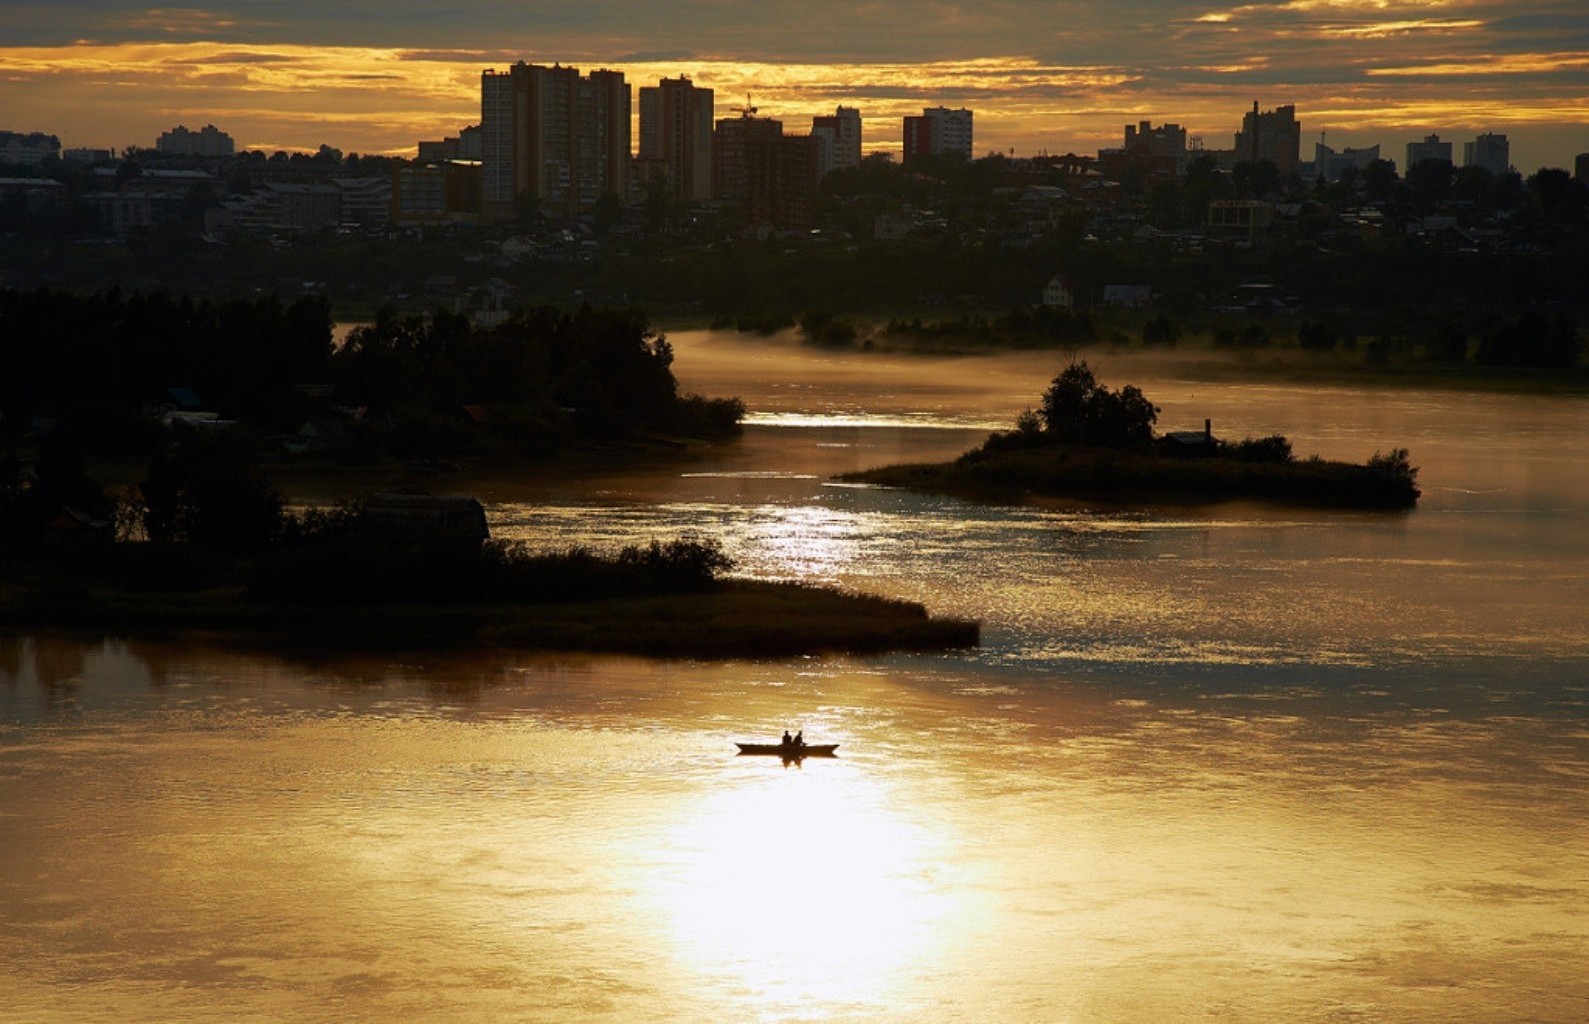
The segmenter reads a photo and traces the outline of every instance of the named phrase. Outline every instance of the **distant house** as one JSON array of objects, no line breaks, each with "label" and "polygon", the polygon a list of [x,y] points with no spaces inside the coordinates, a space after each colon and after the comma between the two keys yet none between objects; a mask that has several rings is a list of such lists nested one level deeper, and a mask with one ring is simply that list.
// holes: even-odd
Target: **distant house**
[{"label": "distant house", "polygon": [[1169,432],[1158,439],[1157,446],[1163,454],[1182,457],[1199,457],[1213,454],[1220,446],[1219,440],[1212,434],[1211,419],[1205,419],[1203,430],[1181,431]]},{"label": "distant house", "polygon": [[392,493],[375,493],[365,500],[360,513],[360,529],[368,535],[400,543],[450,543],[479,544],[489,539],[490,533],[483,507],[477,499],[461,496],[440,496]]},{"label": "distant house", "polygon": [[1055,275],[1049,281],[1042,292],[1042,305],[1052,308],[1073,309],[1075,304],[1074,294],[1069,282],[1059,275]]},{"label": "distant house", "polygon": [[353,436],[343,422],[331,416],[319,415],[310,418],[303,423],[297,432],[282,439],[283,449],[294,454],[308,454],[321,453],[345,447],[353,442]]},{"label": "distant house", "polygon": [[1148,285],[1129,285],[1113,284],[1104,286],[1102,301],[1105,306],[1110,306],[1134,309],[1146,308],[1150,305],[1152,297],[1152,288]]}]

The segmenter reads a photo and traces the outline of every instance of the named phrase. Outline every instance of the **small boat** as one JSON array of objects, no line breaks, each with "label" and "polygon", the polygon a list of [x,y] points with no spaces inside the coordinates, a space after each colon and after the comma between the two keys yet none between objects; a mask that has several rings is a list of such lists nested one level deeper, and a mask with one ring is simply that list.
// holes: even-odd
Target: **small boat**
[{"label": "small boat", "polygon": [[779,756],[787,760],[791,760],[809,757],[834,757],[838,744],[827,744],[823,745],[783,743],[760,744],[754,743],[736,743],[741,755],[768,755]]}]

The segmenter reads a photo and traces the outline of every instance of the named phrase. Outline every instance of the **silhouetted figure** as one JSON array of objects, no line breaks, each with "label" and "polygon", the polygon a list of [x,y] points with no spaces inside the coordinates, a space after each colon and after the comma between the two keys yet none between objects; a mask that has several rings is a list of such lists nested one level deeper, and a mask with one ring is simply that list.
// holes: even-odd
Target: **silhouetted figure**
[{"label": "silhouetted figure", "polygon": [[804,747],[803,736],[803,730],[796,732],[793,742],[793,745],[797,747]]},{"label": "silhouetted figure", "polygon": [[782,741],[782,745],[786,746],[790,746],[793,742],[787,729],[783,732]]}]

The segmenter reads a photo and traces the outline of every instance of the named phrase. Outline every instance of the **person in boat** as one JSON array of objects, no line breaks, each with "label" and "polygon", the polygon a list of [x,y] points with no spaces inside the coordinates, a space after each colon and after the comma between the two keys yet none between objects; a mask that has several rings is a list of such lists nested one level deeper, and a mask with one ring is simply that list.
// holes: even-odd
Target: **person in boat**
[{"label": "person in boat", "polygon": [[792,742],[792,745],[798,748],[804,746],[803,735],[803,730],[799,730],[796,734]]},{"label": "person in boat", "polygon": [[787,729],[783,731],[782,741],[782,745],[787,747],[792,745],[793,741]]}]

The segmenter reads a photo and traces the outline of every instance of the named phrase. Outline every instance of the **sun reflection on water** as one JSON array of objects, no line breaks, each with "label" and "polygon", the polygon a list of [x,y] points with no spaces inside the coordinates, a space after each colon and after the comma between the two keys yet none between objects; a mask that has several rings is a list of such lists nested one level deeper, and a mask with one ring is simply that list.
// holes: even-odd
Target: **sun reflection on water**
[{"label": "sun reflection on water", "polygon": [[925,971],[943,948],[954,898],[945,881],[943,839],[891,809],[887,792],[853,765],[830,762],[786,769],[757,760],[737,786],[711,797],[668,838],[668,877],[653,890],[672,929],[672,946],[683,967],[714,985],[752,996],[775,1017],[793,1011],[806,1020],[858,1004],[881,1004]]}]

